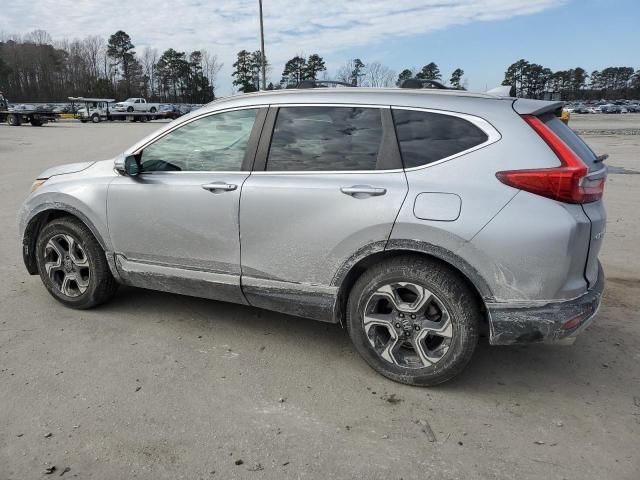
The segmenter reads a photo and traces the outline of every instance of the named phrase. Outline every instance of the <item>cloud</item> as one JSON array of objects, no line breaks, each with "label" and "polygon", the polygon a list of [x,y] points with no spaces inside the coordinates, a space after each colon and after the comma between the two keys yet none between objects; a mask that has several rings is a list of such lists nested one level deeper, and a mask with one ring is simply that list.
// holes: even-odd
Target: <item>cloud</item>
[{"label": "cloud", "polygon": [[[35,2],[9,2],[0,9],[0,32],[6,34],[23,33],[36,29],[47,30],[54,39],[81,38],[90,35],[108,36],[119,29],[125,30],[138,48],[151,46],[161,50],[171,47],[181,50],[205,49],[216,54],[229,70],[239,49],[257,50],[259,45],[258,0],[134,0],[111,0],[107,2],[94,0],[40,0]],[[355,47],[380,44],[386,40],[425,34],[453,26],[475,22],[500,20],[539,12],[563,4],[566,0],[377,0],[358,1],[338,0],[263,0],[267,57],[278,71],[283,62],[297,52],[317,52],[326,55]]]}]

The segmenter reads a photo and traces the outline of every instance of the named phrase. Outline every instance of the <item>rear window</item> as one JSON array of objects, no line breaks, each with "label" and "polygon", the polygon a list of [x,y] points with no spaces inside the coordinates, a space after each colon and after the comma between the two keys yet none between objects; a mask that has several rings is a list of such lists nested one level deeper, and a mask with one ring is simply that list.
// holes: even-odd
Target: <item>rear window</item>
[{"label": "rear window", "polygon": [[540,120],[558,136],[575,154],[579,156],[584,163],[588,166],[590,172],[596,171],[602,168],[597,156],[583,140],[570,128],[553,113],[548,113],[539,116]]},{"label": "rear window", "polygon": [[428,164],[451,156],[469,149],[488,141],[487,134],[470,122],[462,118],[450,115],[410,110],[394,109],[393,114],[397,135],[402,157],[405,169]]}]

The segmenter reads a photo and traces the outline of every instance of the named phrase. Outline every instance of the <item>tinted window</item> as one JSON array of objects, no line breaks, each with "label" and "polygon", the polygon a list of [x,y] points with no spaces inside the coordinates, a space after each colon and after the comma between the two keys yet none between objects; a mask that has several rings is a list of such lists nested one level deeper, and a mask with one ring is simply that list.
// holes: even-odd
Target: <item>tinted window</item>
[{"label": "tinted window", "polygon": [[483,143],[489,138],[483,131],[465,119],[448,115],[417,111],[394,109],[393,115],[402,157],[405,168],[409,168],[431,163],[458,153]]},{"label": "tinted window", "polygon": [[201,118],[185,125],[175,130],[148,146],[143,150],[141,159],[143,171],[237,171],[241,170],[247,144],[255,120],[257,109],[234,111],[216,114]]},{"label": "tinted window", "polygon": [[382,133],[381,110],[371,108],[332,107],[284,107],[279,109],[272,138],[267,164],[267,171],[325,171],[348,170],[375,170],[381,142],[383,137]]},{"label": "tinted window", "polygon": [[598,163],[596,154],[590,148],[576,133],[557,117],[553,113],[549,113],[540,116],[540,118],[560,139],[564,141],[571,150],[582,159],[589,168],[590,171],[595,171],[602,168],[602,164]]}]

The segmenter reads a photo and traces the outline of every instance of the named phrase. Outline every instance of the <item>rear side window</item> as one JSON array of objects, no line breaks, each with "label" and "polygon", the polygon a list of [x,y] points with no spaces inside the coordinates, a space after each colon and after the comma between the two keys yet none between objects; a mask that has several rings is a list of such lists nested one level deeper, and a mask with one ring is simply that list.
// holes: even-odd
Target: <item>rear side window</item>
[{"label": "rear side window", "polygon": [[425,165],[459,153],[481,144],[488,140],[487,134],[470,122],[462,118],[444,114],[409,110],[393,109],[393,116],[404,167],[409,168]]},{"label": "rear side window", "polygon": [[319,107],[283,107],[279,109],[273,133],[266,167],[266,171],[333,171],[356,170],[375,170],[383,134],[381,115],[380,109],[370,108],[338,107]]},{"label": "rear side window", "polygon": [[598,160],[597,156],[583,140],[553,113],[540,115],[540,120],[556,134],[588,167],[590,172],[599,170],[602,167]]}]

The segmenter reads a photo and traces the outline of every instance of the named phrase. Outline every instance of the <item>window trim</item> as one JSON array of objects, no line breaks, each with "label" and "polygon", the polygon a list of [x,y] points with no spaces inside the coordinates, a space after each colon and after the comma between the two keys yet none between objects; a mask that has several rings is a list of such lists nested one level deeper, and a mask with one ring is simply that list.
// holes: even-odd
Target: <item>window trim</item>
[{"label": "window trim", "polygon": [[[270,105],[262,135],[260,141],[252,175],[301,175],[360,174],[377,174],[397,172],[403,172],[403,166],[398,146],[390,105],[343,103],[283,103]],[[289,107],[331,107],[354,108],[371,108],[381,110],[381,124],[383,131],[381,150],[387,150],[390,157],[389,163],[398,165],[398,168],[363,170],[328,170],[266,171],[268,157],[279,109]]]},{"label": "window trim", "polygon": [[225,171],[219,170],[165,171],[159,171],[141,172],[140,176],[145,175],[208,174],[230,174],[247,173],[252,171],[261,134],[265,124],[265,118],[269,109],[267,104],[255,105],[227,108],[210,112],[203,113],[180,123],[162,132],[157,136],[151,139],[135,150],[132,155],[139,155],[144,149],[163,138],[167,135],[184,126],[200,119],[214,115],[221,114],[233,111],[246,110],[257,110],[255,121],[248,140],[244,158],[240,170]]},{"label": "window trim", "polygon": [[[434,166],[459,157],[488,146],[499,141],[503,137],[500,133],[491,123],[484,119],[474,115],[450,111],[417,107],[399,106],[392,105],[389,110],[401,110],[416,111],[456,117],[463,119],[471,123],[485,133],[488,137],[486,141],[475,146],[457,153],[430,163],[404,169],[405,172],[410,172]],[[398,148],[400,148],[398,139]]]}]

